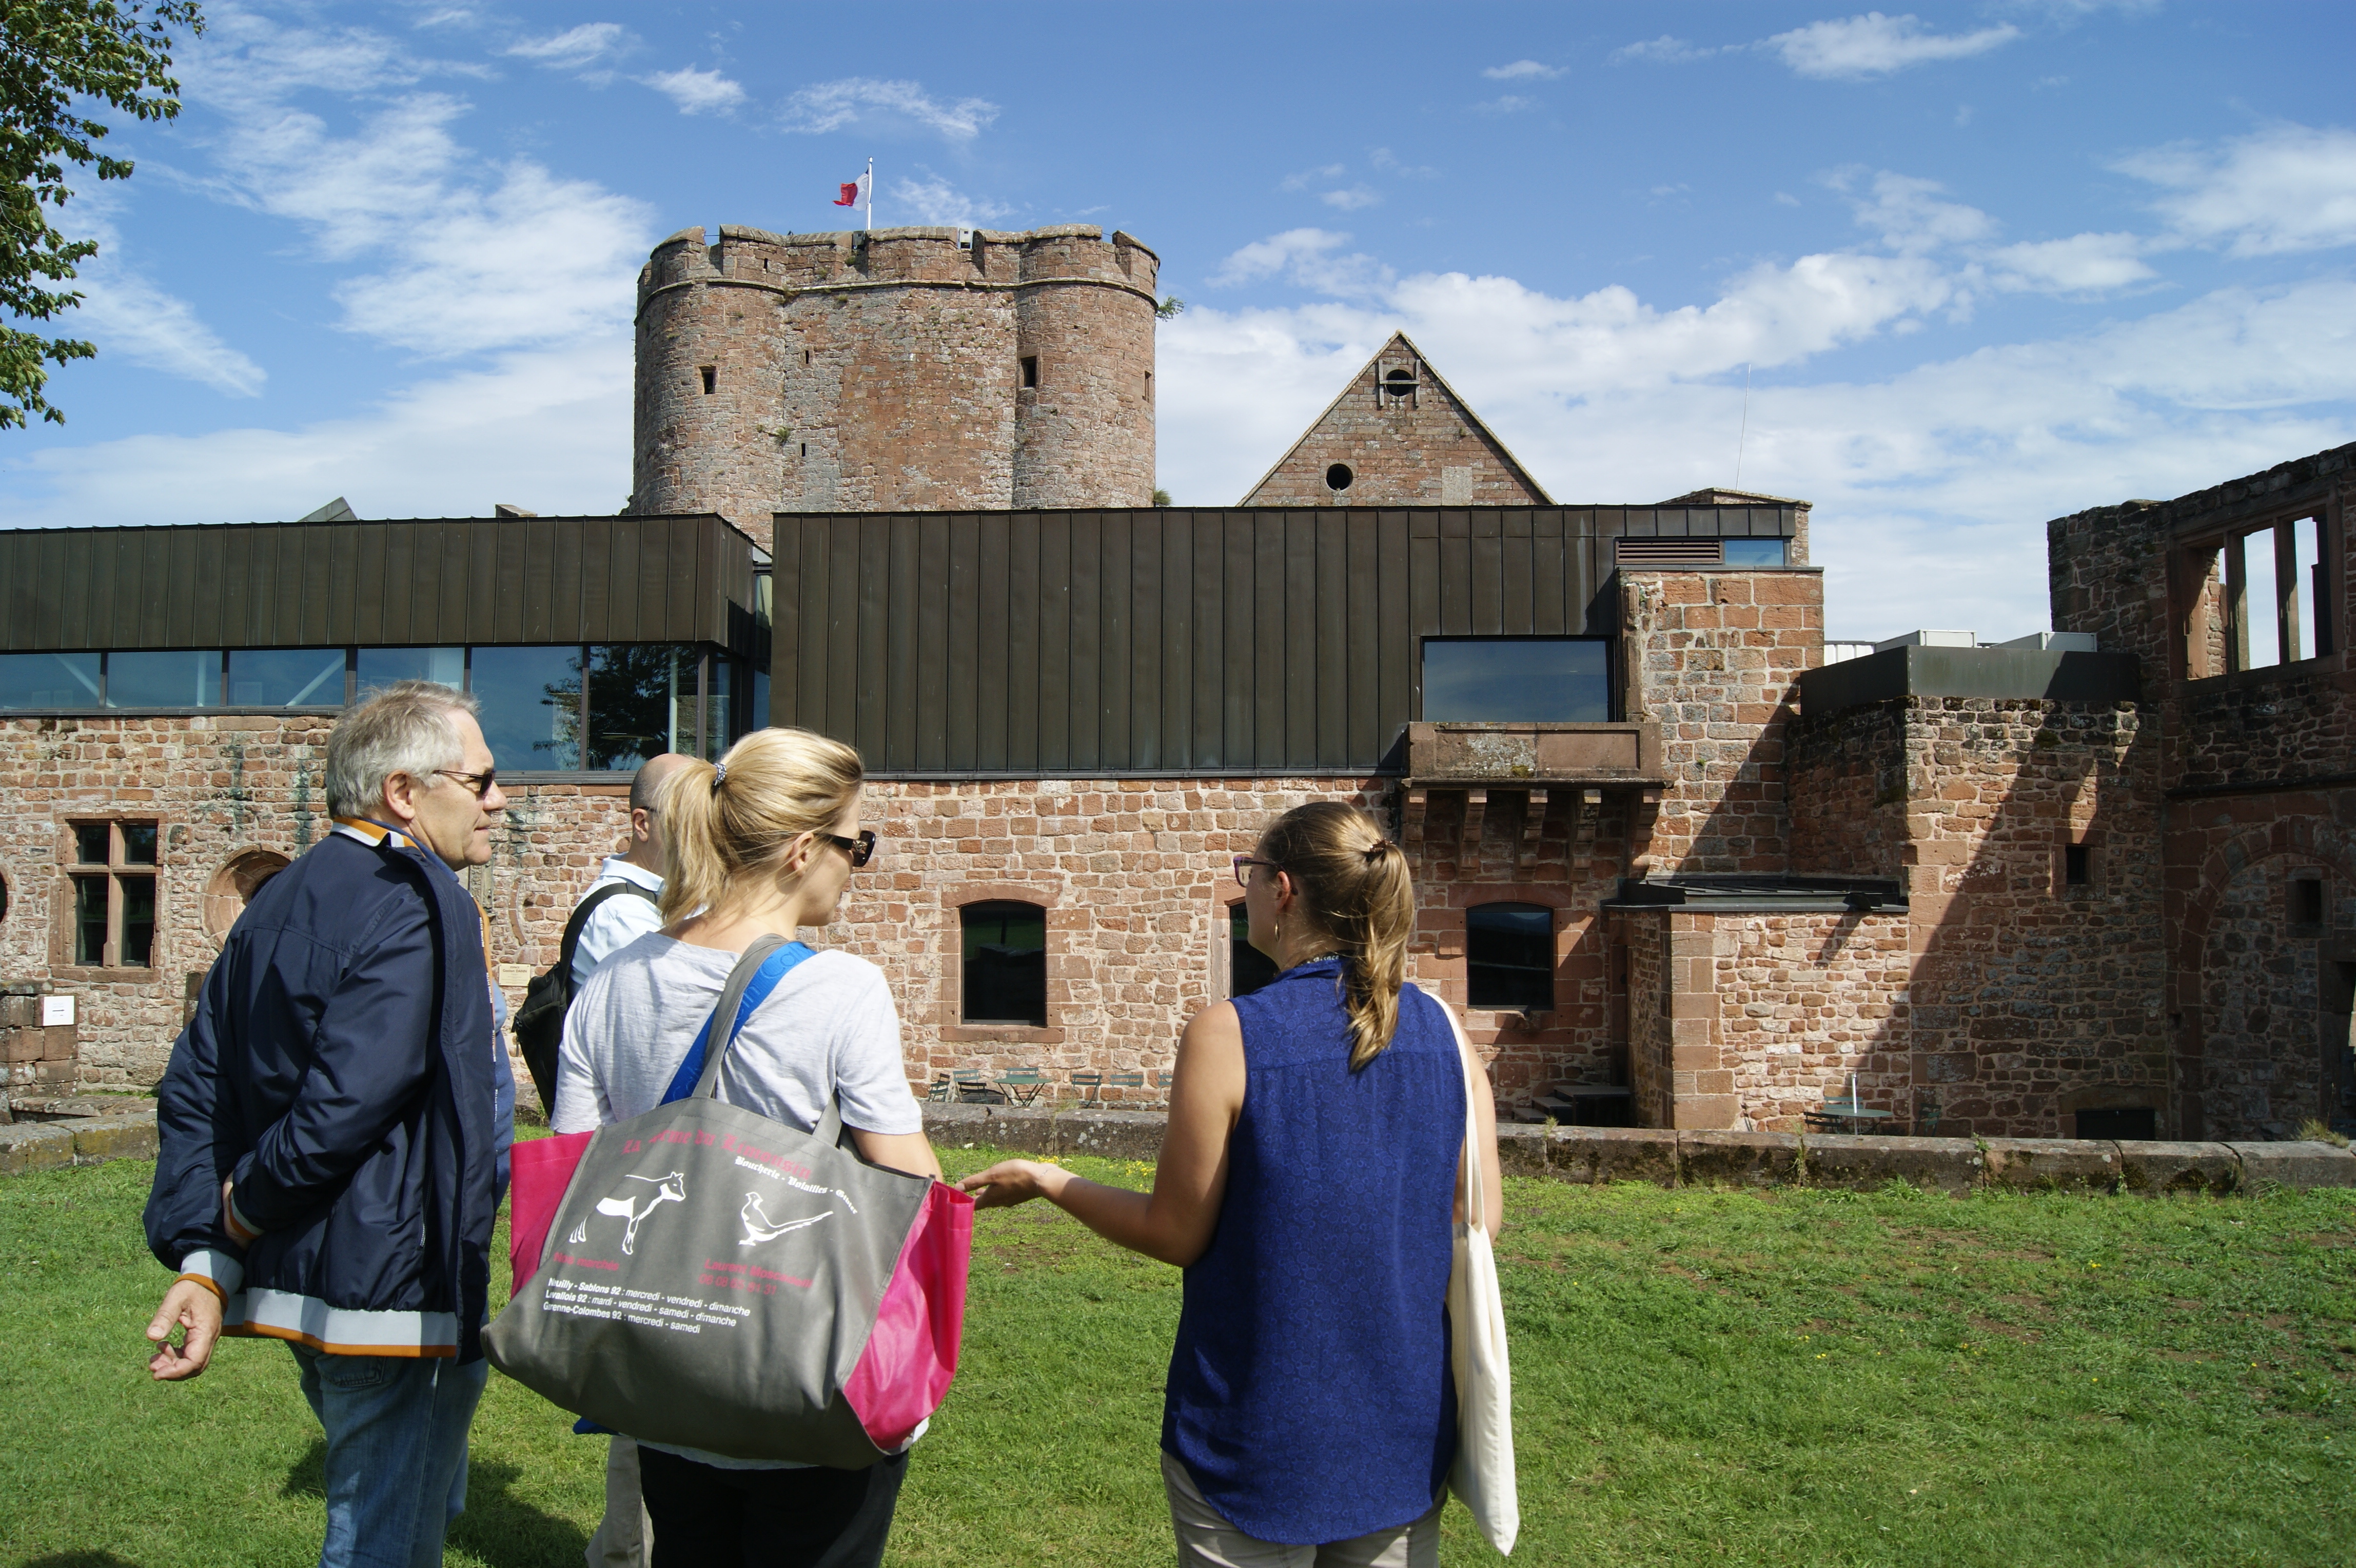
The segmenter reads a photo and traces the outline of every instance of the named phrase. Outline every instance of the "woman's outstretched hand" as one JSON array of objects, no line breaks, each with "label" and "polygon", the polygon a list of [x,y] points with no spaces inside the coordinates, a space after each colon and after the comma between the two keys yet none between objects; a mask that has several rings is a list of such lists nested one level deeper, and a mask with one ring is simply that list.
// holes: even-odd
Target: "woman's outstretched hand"
[{"label": "woman's outstretched hand", "polygon": [[1055,1165],[1019,1159],[1001,1162],[978,1174],[963,1178],[958,1186],[975,1197],[977,1208],[1009,1207],[1040,1197],[1054,1198],[1063,1184],[1070,1180],[1069,1175]]}]

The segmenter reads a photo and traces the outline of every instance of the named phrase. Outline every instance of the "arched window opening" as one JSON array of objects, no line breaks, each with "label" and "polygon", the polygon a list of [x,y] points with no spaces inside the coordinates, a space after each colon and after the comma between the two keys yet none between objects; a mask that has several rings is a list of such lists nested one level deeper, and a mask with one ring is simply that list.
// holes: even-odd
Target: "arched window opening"
[{"label": "arched window opening", "polygon": [[235,854],[215,872],[209,883],[203,907],[205,927],[209,934],[218,938],[226,936],[261,886],[291,863],[286,855],[265,849],[250,849]]},{"label": "arched window opening", "polygon": [[962,946],[961,1017],[965,1023],[1015,1025],[1041,1027],[1046,1026],[1045,912],[1041,906],[1009,900],[994,900],[964,906],[959,911]]},{"label": "arched window opening", "polygon": [[1468,1005],[1485,1010],[1539,1012],[1553,1010],[1555,965],[1552,910],[1543,906],[1495,902],[1467,909]]}]

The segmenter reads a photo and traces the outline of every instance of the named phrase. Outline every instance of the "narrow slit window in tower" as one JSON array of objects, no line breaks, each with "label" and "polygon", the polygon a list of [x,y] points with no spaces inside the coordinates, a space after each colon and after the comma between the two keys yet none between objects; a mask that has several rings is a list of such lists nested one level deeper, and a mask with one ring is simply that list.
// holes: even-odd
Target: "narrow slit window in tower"
[{"label": "narrow slit window in tower", "polygon": [[2064,847],[2064,884],[2071,887],[2086,887],[2092,885],[2091,848],[2087,843],[2070,843]]},{"label": "narrow slit window in tower", "polygon": [[2310,875],[2296,878],[2290,884],[2290,920],[2293,925],[2304,927],[2321,927],[2325,919],[2324,885],[2320,877]]},{"label": "narrow slit window in tower", "polygon": [[706,365],[700,368],[702,392],[708,395],[716,392],[716,365]]},{"label": "narrow slit window in tower", "polygon": [[1020,359],[1021,384],[1025,389],[1034,389],[1039,385],[1038,371],[1038,360],[1036,356],[1024,356]]}]

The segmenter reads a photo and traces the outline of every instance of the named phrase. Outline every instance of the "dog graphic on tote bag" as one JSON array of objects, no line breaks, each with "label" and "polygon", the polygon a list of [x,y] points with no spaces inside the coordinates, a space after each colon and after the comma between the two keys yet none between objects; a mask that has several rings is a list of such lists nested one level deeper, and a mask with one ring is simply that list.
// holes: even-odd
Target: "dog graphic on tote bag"
[{"label": "dog graphic on tote bag", "polygon": [[[633,1253],[636,1233],[650,1211],[666,1202],[684,1202],[684,1172],[675,1171],[660,1177],[627,1176],[625,1179],[655,1185],[655,1193],[643,1198],[618,1197],[598,1200],[596,1214],[624,1219],[626,1222],[621,1251],[626,1255]],[[584,1217],[567,1239],[569,1245],[583,1245],[587,1240],[588,1222]]]}]

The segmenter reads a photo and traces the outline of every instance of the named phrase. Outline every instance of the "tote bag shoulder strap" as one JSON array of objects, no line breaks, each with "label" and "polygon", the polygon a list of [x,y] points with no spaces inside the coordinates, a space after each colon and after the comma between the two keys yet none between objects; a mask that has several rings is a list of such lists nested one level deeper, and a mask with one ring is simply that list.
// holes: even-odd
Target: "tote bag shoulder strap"
[{"label": "tote bag shoulder strap", "polygon": [[1440,998],[1425,993],[1449,1021],[1458,1047],[1459,1059],[1466,1088],[1466,1112],[1464,1146],[1466,1178],[1465,1209],[1467,1225],[1487,1230],[1483,1179],[1483,1160],[1479,1157],[1478,1123],[1474,1098],[1480,1090],[1469,1045],[1461,1024],[1453,1011]]},{"label": "tote bag shoulder strap", "polygon": [[[791,969],[815,954],[808,946],[770,934],[758,940],[746,950],[733,969],[712,1015],[708,1016],[661,1100],[665,1105],[694,1094],[716,1098],[720,1074],[730,1047],[748,1019]],[[731,1020],[716,1049],[712,1043],[715,1023],[724,1016]]]}]

